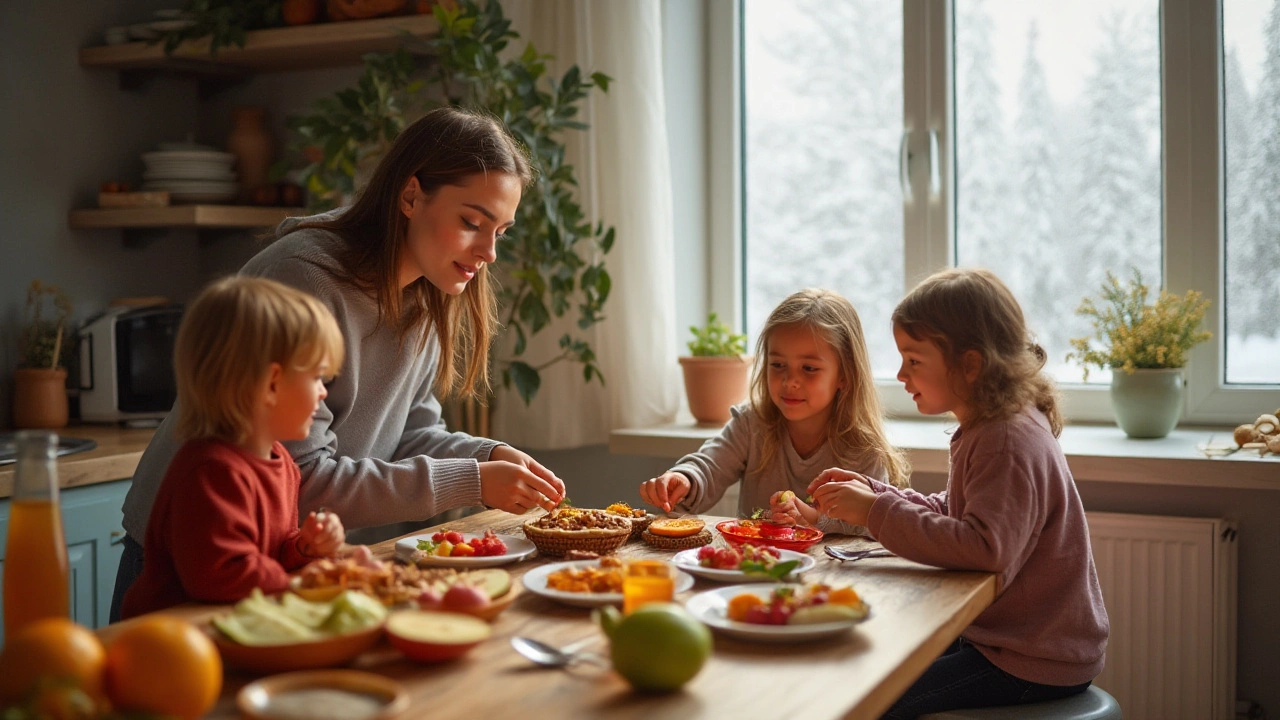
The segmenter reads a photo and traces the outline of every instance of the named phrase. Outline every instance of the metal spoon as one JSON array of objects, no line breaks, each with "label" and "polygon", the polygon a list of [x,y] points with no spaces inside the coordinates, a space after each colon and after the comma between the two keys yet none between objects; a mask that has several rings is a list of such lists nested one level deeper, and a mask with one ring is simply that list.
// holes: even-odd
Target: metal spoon
[{"label": "metal spoon", "polygon": [[827,555],[842,562],[847,560],[854,561],[870,558],[883,557],[890,557],[894,554],[886,550],[876,549],[853,551],[842,548],[830,546],[825,546],[824,551]]},{"label": "metal spoon", "polygon": [[597,654],[578,652],[579,649],[597,640],[593,637],[559,648],[531,638],[520,636],[511,638],[511,644],[516,651],[526,658],[537,664],[549,667],[564,667],[579,661],[587,661],[607,667],[607,662]]}]

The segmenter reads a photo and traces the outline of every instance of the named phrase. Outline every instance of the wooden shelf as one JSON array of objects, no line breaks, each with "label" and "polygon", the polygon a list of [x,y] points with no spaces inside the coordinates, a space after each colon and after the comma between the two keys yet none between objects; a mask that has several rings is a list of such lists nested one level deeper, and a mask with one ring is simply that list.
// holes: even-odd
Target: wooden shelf
[{"label": "wooden shelf", "polygon": [[438,32],[438,26],[433,16],[424,14],[266,29],[247,32],[245,47],[221,47],[215,56],[210,56],[208,39],[186,42],[169,55],[164,52],[163,43],[150,44],[143,42],[82,48],[79,53],[80,66],[119,70],[167,70],[194,74],[225,75],[230,71],[272,72],[356,65],[364,53],[391,50],[399,45],[402,30],[420,38]]},{"label": "wooden shelf", "polygon": [[74,229],[185,228],[209,229],[256,228],[274,226],[286,217],[305,214],[304,208],[219,205],[173,205],[164,207],[126,208],[89,208],[72,210],[69,215],[69,226]]}]

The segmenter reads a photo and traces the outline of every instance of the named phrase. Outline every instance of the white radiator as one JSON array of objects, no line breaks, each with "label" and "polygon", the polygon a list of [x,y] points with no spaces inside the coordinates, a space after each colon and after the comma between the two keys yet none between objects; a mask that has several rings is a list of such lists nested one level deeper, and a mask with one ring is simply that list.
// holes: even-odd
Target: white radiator
[{"label": "white radiator", "polygon": [[1165,517],[1107,513],[1088,513],[1092,548],[1111,628],[1105,668],[1095,683],[1118,700],[1126,720],[1231,720],[1234,716],[1236,664],[1237,550],[1234,524],[1220,519]]}]

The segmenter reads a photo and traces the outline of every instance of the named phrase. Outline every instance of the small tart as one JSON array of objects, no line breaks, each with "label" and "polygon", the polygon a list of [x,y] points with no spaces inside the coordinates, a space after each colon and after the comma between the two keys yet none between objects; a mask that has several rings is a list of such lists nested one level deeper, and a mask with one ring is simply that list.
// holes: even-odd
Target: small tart
[{"label": "small tart", "polygon": [[645,530],[640,534],[645,543],[653,547],[666,550],[681,550],[704,546],[712,543],[713,537],[710,529],[705,528],[697,534],[681,537],[672,537],[655,535]]},{"label": "small tart", "polygon": [[647,531],[653,535],[676,538],[692,536],[701,532],[705,527],[705,522],[697,518],[658,518],[649,524]]}]

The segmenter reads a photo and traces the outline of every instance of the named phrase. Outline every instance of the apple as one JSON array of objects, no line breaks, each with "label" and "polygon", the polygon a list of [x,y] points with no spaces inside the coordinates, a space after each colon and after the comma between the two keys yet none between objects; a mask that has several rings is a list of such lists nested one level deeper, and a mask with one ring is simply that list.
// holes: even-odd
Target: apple
[{"label": "apple", "polygon": [[471,616],[454,613],[417,610],[401,610],[392,613],[387,620],[386,631],[392,645],[410,659],[421,662],[437,662],[457,658],[492,635],[492,630],[487,623]]},{"label": "apple", "polygon": [[443,595],[441,607],[445,610],[467,612],[471,612],[482,609],[492,604],[488,594],[482,589],[464,581],[457,581]]},{"label": "apple", "polygon": [[471,584],[484,590],[490,599],[494,600],[505,595],[511,590],[512,585],[510,573],[500,568],[487,568],[473,570],[466,574],[465,578]]}]

